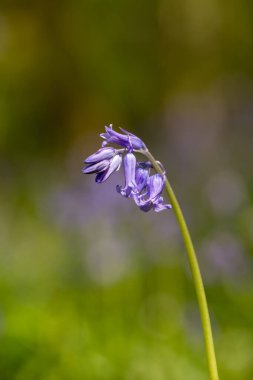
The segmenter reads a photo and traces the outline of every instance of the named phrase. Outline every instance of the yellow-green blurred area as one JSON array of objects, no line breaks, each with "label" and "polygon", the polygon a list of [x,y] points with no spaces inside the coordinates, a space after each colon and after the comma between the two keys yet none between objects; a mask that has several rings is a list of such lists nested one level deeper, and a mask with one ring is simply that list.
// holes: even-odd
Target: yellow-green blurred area
[{"label": "yellow-green blurred area", "polygon": [[120,196],[114,187],[125,182],[122,174],[116,174],[103,184],[95,184],[93,176],[84,176],[81,172],[83,160],[99,148],[101,143],[99,136],[106,124],[113,123],[115,128],[121,126],[142,138],[156,158],[164,164],[187,219],[196,248],[207,293],[213,327],[220,377],[224,380],[253,380],[253,204],[253,2],[248,0],[186,0],[182,2],[167,0],[144,1],[100,0],[1,0],[0,9],[0,330],[0,380],[208,380],[207,367],[197,303],[192,278],[173,211],[142,213],[131,201]]}]

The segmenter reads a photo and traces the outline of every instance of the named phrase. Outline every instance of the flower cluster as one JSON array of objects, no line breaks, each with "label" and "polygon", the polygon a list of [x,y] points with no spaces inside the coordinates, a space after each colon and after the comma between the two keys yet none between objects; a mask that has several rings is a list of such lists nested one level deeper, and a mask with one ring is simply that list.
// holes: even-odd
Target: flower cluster
[{"label": "flower cluster", "polygon": [[[83,169],[83,173],[87,174],[96,173],[96,182],[100,183],[106,181],[112,173],[119,170],[123,161],[125,178],[125,186],[117,186],[116,188],[118,193],[125,197],[133,199],[136,204],[142,211],[146,212],[152,209],[157,212],[171,208],[171,204],[165,204],[162,195],[165,183],[165,176],[159,173],[151,175],[152,165],[149,161],[141,162],[137,162],[134,152],[138,152],[142,153],[148,150],[141,139],[125,130],[121,129],[123,133],[119,133],[113,130],[112,125],[105,127],[106,132],[100,135],[103,140],[102,148],[87,158],[84,162],[87,166]],[[118,145],[122,149],[117,149],[108,145],[108,143]]]}]

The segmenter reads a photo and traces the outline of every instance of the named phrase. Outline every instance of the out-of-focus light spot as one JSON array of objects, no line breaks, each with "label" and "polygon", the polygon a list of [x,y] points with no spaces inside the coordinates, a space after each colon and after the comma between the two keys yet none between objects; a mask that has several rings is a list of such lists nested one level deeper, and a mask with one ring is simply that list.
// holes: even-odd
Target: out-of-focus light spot
[{"label": "out-of-focus light spot", "polygon": [[[219,354],[221,362],[226,369],[231,371],[231,374],[235,372],[239,372],[242,378],[247,378],[243,376],[242,371],[246,371],[252,368],[252,350],[253,340],[251,335],[245,330],[241,329],[224,332],[221,336],[221,341],[219,347]],[[231,347],[233,351],[233,360],[231,360]]]},{"label": "out-of-focus light spot", "polygon": [[244,253],[244,249],[240,241],[234,236],[228,233],[217,232],[217,234],[205,240],[201,249],[202,253],[200,257],[202,264],[201,266],[204,273],[205,279],[210,282],[214,282],[218,280],[232,278],[240,278],[244,276],[247,272],[248,265],[248,261]]},{"label": "out-of-focus light spot", "polygon": [[253,207],[248,207],[241,213],[240,217],[240,221],[241,227],[243,229],[244,237],[245,235],[248,240],[249,238],[250,243],[253,244]]},{"label": "out-of-focus light spot", "polygon": [[209,46],[213,38],[217,35],[217,31],[220,25],[221,17],[220,10],[218,6],[218,2],[211,0],[203,2],[200,0],[186,0],[184,9],[185,9],[188,31],[187,35],[191,42],[197,45],[204,44]]},{"label": "out-of-focus light spot", "polygon": [[193,304],[188,302],[184,307],[185,311],[184,316],[184,321],[185,329],[190,340],[192,344],[198,344],[203,341],[202,340],[202,331],[201,322],[200,318],[199,311],[196,304]]},{"label": "out-of-focus light spot", "polygon": [[0,14],[0,59],[2,55],[3,56],[6,50],[8,41],[9,34],[7,22],[4,16]]},{"label": "out-of-focus light spot", "polygon": [[85,267],[91,279],[97,283],[103,285],[108,285],[117,281],[129,272],[132,262],[130,255],[128,253],[127,244],[124,244],[124,241],[118,237],[113,227],[111,227],[109,223],[105,219],[96,229],[92,228],[96,236],[92,235],[88,239],[88,247],[85,251],[84,258]]},{"label": "out-of-focus light spot", "polygon": [[149,363],[149,366],[144,359],[141,361],[132,363],[131,367],[128,371],[127,373],[126,380],[135,380],[139,379],[154,380],[165,380],[166,378],[164,372],[159,364],[155,361],[153,363]]},{"label": "out-of-focus light spot", "polygon": [[242,204],[246,198],[246,191],[244,183],[241,177],[236,173],[232,171],[225,171],[216,174],[210,178],[206,188],[208,198],[212,208],[215,214],[223,216],[224,215],[230,215],[234,213]]},{"label": "out-of-focus light spot", "polygon": [[171,127],[168,131],[170,141],[173,140],[173,147],[185,166],[189,169],[189,164],[192,164],[196,171],[196,165],[202,165],[203,161],[213,158],[213,151],[220,151],[220,135],[224,125],[225,115],[225,107],[224,102],[219,91],[216,88],[211,91],[204,93],[185,93],[175,99],[168,109],[165,115],[165,124]]},{"label": "out-of-focus light spot", "polygon": [[1,334],[5,331],[6,327],[5,315],[4,314],[2,310],[0,308],[0,334]]},{"label": "out-of-focus light spot", "polygon": [[146,299],[141,309],[140,314],[140,322],[145,331],[151,335],[157,338],[163,339],[167,339],[172,331],[175,333],[179,330],[182,320],[180,304],[176,299],[169,296],[165,294],[157,294]]},{"label": "out-of-focus light spot", "polygon": [[181,350],[173,350],[170,343],[163,346],[155,344],[153,343],[145,346],[140,346],[135,349],[129,365],[126,377],[126,380],[162,380],[169,379],[178,380],[186,378],[189,380],[207,380],[206,373],[198,368],[194,363],[192,359],[187,358]]},{"label": "out-of-focus light spot", "polygon": [[89,363],[92,368],[94,375],[99,378],[104,378],[105,376],[109,378],[113,377],[113,369],[110,362],[107,357],[97,352],[91,352],[89,355],[90,363]]},{"label": "out-of-focus light spot", "polygon": [[[184,6],[182,9],[165,0],[160,1],[159,17],[160,24],[166,35],[170,35],[177,39],[183,39],[195,45],[201,45],[205,44],[205,48],[209,47],[217,34],[217,31],[220,25],[221,15],[218,2],[209,0],[209,1],[202,2],[199,0],[188,0],[184,2]],[[178,16],[177,12],[180,12],[181,28],[178,28],[175,22]]]},{"label": "out-of-focus light spot", "polygon": [[83,232],[84,227],[91,224],[94,220],[98,220],[102,217],[106,220],[114,221],[120,219],[124,215],[126,211],[131,212],[131,203],[121,197],[116,191],[116,184],[123,182],[117,175],[116,178],[111,178],[102,186],[90,180],[92,178],[85,179],[81,173],[78,181],[71,185],[66,186],[56,185],[51,191],[47,193],[44,200],[39,200],[39,207],[42,212],[47,212],[55,223],[57,225],[61,228],[67,230],[72,231],[74,230]]}]

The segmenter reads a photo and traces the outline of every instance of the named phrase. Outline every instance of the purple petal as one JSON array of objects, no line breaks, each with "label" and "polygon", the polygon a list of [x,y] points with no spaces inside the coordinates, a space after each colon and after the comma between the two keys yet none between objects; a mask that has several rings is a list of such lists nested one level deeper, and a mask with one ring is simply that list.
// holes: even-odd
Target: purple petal
[{"label": "purple petal", "polygon": [[171,209],[173,207],[169,204],[164,204],[164,201],[162,196],[160,197],[159,197],[157,201],[153,204],[153,208],[155,212],[159,212],[167,209]]},{"label": "purple petal", "polygon": [[132,197],[138,207],[140,207],[144,206],[149,203],[149,199],[145,200],[143,195],[140,196],[139,194],[133,194]]},{"label": "purple petal", "polygon": [[106,170],[102,172],[101,172],[96,175],[95,182],[100,183],[104,182],[105,178],[104,180],[106,173],[107,175],[107,170]]},{"label": "purple petal", "polygon": [[168,204],[164,204],[164,201],[162,196],[161,195],[162,192],[164,187],[164,181],[165,181],[163,176],[159,174],[156,174],[148,178],[146,186],[148,191],[144,194],[139,195],[139,194],[134,195],[133,198],[135,202],[140,209],[145,212],[147,212],[153,209],[157,212],[159,212],[166,209],[170,209],[172,205]]},{"label": "purple petal", "polygon": [[[114,143],[121,146],[125,147],[128,149],[145,149],[146,147],[142,140],[136,136],[126,131],[126,134],[122,134],[117,132],[112,129],[112,125],[108,126],[110,127],[105,126],[106,133],[99,134],[105,141],[106,139],[106,143]],[[104,141],[103,146],[106,145]]]},{"label": "purple petal", "polygon": [[102,172],[97,174],[95,180],[97,183],[100,183],[105,181],[105,179],[104,179],[107,173],[107,170],[105,170]]},{"label": "purple petal", "polygon": [[145,169],[141,168],[143,167],[139,167],[136,169],[136,173],[135,177],[138,190],[139,193],[141,193],[144,189],[146,186],[148,182],[149,174],[149,170]]},{"label": "purple petal", "polygon": [[126,134],[132,136],[136,137],[136,136],[128,131],[121,127],[119,127],[120,130]]},{"label": "purple petal", "polygon": [[139,207],[141,211],[146,212],[150,211],[151,210],[153,205],[152,204],[151,202],[148,202],[144,204],[145,205],[139,206]]},{"label": "purple petal", "polygon": [[151,210],[152,209],[154,209],[155,212],[159,212],[167,209],[171,209],[173,207],[169,204],[164,204],[163,201],[163,197],[160,197],[154,202],[150,200],[145,202],[141,201],[137,201],[136,203],[139,207],[141,211],[147,212]]},{"label": "purple petal", "polygon": [[125,187],[123,188],[119,186],[116,187],[117,191],[122,195],[126,197],[129,197],[131,193],[138,192],[137,186],[135,178],[136,162],[136,158],[134,154],[132,153],[127,153],[124,158],[125,179]]},{"label": "purple petal", "polygon": [[150,177],[149,184],[149,199],[154,201],[159,197],[162,192],[164,187],[165,181],[164,177],[160,174],[157,173]]},{"label": "purple petal", "polygon": [[98,162],[103,160],[112,158],[115,154],[115,149],[111,147],[105,147],[107,148],[102,148],[100,149],[95,153],[91,155],[84,161],[86,164],[90,164]]},{"label": "purple petal", "polygon": [[95,181],[99,183],[106,181],[112,173],[119,170],[121,166],[122,160],[122,156],[120,155],[115,155],[110,161],[110,163],[108,169],[103,172],[98,174],[96,177]]},{"label": "purple petal", "polygon": [[121,132],[122,131],[130,137],[130,142],[133,147],[133,149],[146,149],[146,146],[142,140],[135,135],[124,129],[120,127]]},{"label": "purple petal", "polygon": [[82,172],[85,174],[89,174],[102,172],[108,168],[110,164],[110,160],[104,160],[99,162],[98,162],[94,164],[89,165],[85,168],[83,168]]},{"label": "purple petal", "polygon": [[124,163],[126,186],[136,185],[135,178],[136,162],[136,158],[134,154],[132,153],[127,153],[124,158]]},{"label": "purple petal", "polygon": [[121,146],[128,146],[129,142],[129,137],[125,135],[119,133],[115,131],[110,127],[105,127],[106,131],[107,132],[103,134],[100,136],[108,141],[106,142],[114,143]]},{"label": "purple petal", "polygon": [[169,204],[162,204],[156,205],[155,203],[154,208],[153,206],[155,212],[159,212],[167,209],[171,209],[173,207]]},{"label": "purple petal", "polygon": [[148,177],[147,182],[147,189],[146,193],[142,194],[136,199],[135,200],[138,206],[141,206],[145,204],[150,201],[155,202],[162,192],[164,187],[164,177],[160,174],[155,174],[150,177]]}]

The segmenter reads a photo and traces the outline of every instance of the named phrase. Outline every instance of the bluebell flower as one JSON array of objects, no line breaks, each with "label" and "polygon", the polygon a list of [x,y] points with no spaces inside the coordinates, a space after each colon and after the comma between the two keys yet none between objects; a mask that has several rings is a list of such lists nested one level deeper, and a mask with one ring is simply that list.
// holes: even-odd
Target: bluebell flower
[{"label": "bluebell flower", "polygon": [[101,148],[100,150],[87,158],[84,162],[89,165],[83,169],[83,174],[91,174],[96,173],[96,182],[103,182],[107,180],[110,175],[114,172],[119,170],[121,166],[122,160],[122,155],[117,153],[117,151],[113,148]]},{"label": "bluebell flower", "polygon": [[128,197],[133,194],[137,194],[138,190],[136,182],[136,158],[134,154],[129,152],[125,155],[124,160],[124,164],[125,182],[125,186],[123,187],[118,185],[116,188],[118,192],[122,195],[126,197]]},{"label": "bluebell flower", "polygon": [[149,165],[146,164],[148,163],[138,163],[136,170],[135,177],[136,182],[139,195],[145,189],[148,183],[149,179],[150,169]]},{"label": "bluebell flower", "polygon": [[112,173],[119,170],[121,166],[122,162],[122,155],[118,154],[114,156],[110,161],[109,167],[103,171],[99,172],[96,176],[95,180],[98,184],[99,183],[106,181]]},{"label": "bluebell flower", "polygon": [[85,174],[90,174],[102,172],[108,169],[110,164],[110,160],[107,159],[97,162],[92,163],[94,164],[89,164],[87,167],[83,168],[82,172]]},{"label": "bluebell flower", "polygon": [[[115,132],[111,126],[105,128],[106,132],[100,135],[104,140],[102,148],[87,158],[83,161],[86,165],[82,172],[86,174],[96,174],[95,182],[100,183],[106,181],[112,173],[119,170],[124,156],[124,162],[125,186],[117,185],[116,189],[122,196],[133,199],[142,211],[146,212],[152,209],[158,212],[166,209],[170,209],[172,205],[165,204],[162,195],[165,183],[165,174],[155,174],[150,177],[150,172],[154,167],[150,161],[141,162],[137,162],[134,152],[138,152],[147,156],[148,151],[144,143],[140,138],[121,128],[122,133]],[[117,149],[106,145],[109,143],[118,145],[124,148]],[[163,165],[156,161],[163,171]]]},{"label": "bluebell flower", "polygon": [[138,167],[145,169],[149,169],[153,168],[153,166],[151,162],[150,161],[146,161],[144,162],[138,162]]},{"label": "bluebell flower", "polygon": [[150,209],[154,209],[157,213],[165,209],[170,209],[172,205],[168,204],[164,204],[163,198],[161,195],[163,191],[165,182],[164,176],[161,176],[163,175],[157,173],[148,178],[146,186],[147,189],[146,192],[140,195],[134,195],[133,197],[135,202],[139,207],[142,211],[146,212],[152,210]]},{"label": "bluebell flower", "polygon": [[124,147],[131,151],[134,149],[138,150],[142,149],[146,149],[146,147],[144,143],[141,139],[129,132],[121,128],[120,128],[123,133],[124,131],[124,134],[119,133],[113,130],[112,125],[108,126],[110,127],[105,126],[106,133],[103,133],[99,135],[105,140],[102,145],[103,147],[107,145],[109,143],[113,143],[120,146]]},{"label": "bluebell flower", "polygon": [[84,163],[89,164],[97,163],[98,162],[103,160],[112,158],[116,153],[116,151],[114,148],[110,147],[106,147],[99,149],[99,150],[85,159]]},{"label": "bluebell flower", "polygon": [[164,201],[163,196],[160,196],[153,204],[152,209],[153,207],[154,211],[159,212],[167,209],[171,209],[172,208],[171,204],[165,204]]}]

